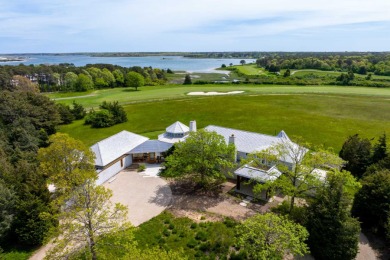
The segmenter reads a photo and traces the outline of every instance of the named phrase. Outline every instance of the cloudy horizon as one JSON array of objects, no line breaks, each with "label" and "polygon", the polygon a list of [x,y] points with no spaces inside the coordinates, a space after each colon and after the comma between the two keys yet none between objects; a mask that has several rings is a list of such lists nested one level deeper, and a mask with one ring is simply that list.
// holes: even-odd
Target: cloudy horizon
[{"label": "cloudy horizon", "polygon": [[113,0],[109,2],[94,0],[77,1],[73,0],[32,0],[28,2],[17,0],[0,2],[0,53],[46,53],[95,52],[152,52],[167,51],[188,52],[217,51],[389,51],[390,39],[390,1],[384,0],[363,1],[357,0],[321,0],[315,1],[299,0],[293,1],[279,0],[267,4],[263,1],[249,0],[244,2],[227,0],[223,1],[189,0],[185,1],[171,0],[162,1],[150,0]]}]

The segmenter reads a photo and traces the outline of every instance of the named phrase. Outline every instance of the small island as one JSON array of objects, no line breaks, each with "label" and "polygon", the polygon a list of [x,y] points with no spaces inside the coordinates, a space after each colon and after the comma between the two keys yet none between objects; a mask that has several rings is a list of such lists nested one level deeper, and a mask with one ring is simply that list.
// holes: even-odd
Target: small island
[{"label": "small island", "polygon": [[25,58],[19,57],[4,57],[0,56],[0,62],[14,62],[21,61],[21,62],[25,60]]}]

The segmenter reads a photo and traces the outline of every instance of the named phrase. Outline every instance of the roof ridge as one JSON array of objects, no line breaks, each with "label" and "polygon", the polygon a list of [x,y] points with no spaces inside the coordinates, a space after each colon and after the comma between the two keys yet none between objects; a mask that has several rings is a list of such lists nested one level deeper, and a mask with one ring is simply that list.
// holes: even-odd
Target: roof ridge
[{"label": "roof ridge", "polygon": [[272,137],[277,138],[279,137],[272,135],[271,135],[255,132],[250,131],[246,130],[236,129],[228,127],[219,126],[215,125],[209,125],[204,128],[206,128],[210,126],[218,127],[227,129],[239,131],[248,133],[255,134],[259,135]]},{"label": "roof ridge", "polygon": [[99,143],[97,143],[97,147],[99,152],[100,161],[104,166],[104,164],[101,152]]},{"label": "roof ridge", "polygon": [[123,130],[115,134],[105,138],[106,139],[103,139],[95,143],[95,144],[99,144],[106,140],[111,138],[117,135],[118,135],[123,132],[128,132],[129,133],[136,134],[126,130]]}]

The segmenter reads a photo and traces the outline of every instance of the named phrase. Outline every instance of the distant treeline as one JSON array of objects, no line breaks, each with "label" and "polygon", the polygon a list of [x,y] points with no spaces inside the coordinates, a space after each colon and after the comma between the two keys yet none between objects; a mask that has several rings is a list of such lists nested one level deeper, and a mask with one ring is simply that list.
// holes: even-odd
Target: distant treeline
[{"label": "distant treeline", "polygon": [[72,64],[66,63],[56,65],[31,65],[27,66],[22,64],[15,66],[8,65],[0,66],[0,85],[1,89],[7,89],[11,90],[16,87],[21,88],[31,88],[31,85],[35,85],[42,92],[62,91],[66,92],[73,91],[86,91],[91,89],[95,89],[119,87],[125,87],[130,85],[127,82],[128,78],[127,76],[129,72],[135,72],[141,75],[144,79],[144,85],[158,85],[165,84],[166,80],[166,71],[149,67],[143,67],[136,66],[128,68],[110,64],[88,64],[79,68]]},{"label": "distant treeline", "polygon": [[390,53],[385,52],[383,53],[278,53],[272,53],[266,54],[259,58],[258,58],[256,62],[259,67],[263,67],[271,72],[277,72],[281,69],[314,69],[328,71],[336,71],[351,72],[365,75],[369,73],[372,73],[376,75],[383,75],[390,76]]}]

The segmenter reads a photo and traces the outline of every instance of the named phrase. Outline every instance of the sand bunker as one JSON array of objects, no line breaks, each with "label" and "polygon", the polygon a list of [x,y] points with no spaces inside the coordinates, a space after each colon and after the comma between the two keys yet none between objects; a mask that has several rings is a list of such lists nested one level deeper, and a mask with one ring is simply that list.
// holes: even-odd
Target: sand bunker
[{"label": "sand bunker", "polygon": [[226,95],[239,94],[245,92],[243,91],[233,91],[229,92],[191,92],[186,95],[199,95],[203,96],[220,95]]}]

